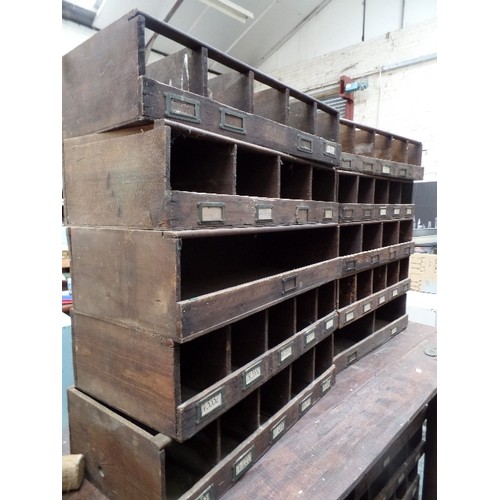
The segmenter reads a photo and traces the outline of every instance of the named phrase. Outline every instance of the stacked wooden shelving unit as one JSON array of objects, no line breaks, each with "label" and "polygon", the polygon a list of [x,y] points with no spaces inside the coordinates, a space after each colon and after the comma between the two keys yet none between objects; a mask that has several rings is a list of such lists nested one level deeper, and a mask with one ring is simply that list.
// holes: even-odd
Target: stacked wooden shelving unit
[{"label": "stacked wooden shelving unit", "polygon": [[[72,329],[76,386],[68,390],[71,450],[85,455],[87,478],[110,498],[218,498],[316,402],[335,385],[335,374],[407,327],[406,296],[413,227],[412,183],[422,177],[421,143],[338,118],[336,110],[140,12],[134,10],[63,57],[63,109],[65,221],[70,233],[73,292]],[[185,46],[179,52],[147,65],[144,51],[147,29]],[[213,61],[225,70],[213,77],[207,69]]]}]

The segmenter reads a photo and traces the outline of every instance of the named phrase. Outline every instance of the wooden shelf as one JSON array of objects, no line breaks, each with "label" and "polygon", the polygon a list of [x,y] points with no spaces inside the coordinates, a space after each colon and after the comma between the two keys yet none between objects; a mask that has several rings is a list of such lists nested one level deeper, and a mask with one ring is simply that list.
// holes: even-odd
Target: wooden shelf
[{"label": "wooden shelf", "polygon": [[[365,476],[403,434],[413,421],[422,414],[437,395],[437,357],[430,355],[436,346],[436,328],[410,322],[406,330],[337,375],[335,386],[320,400],[263,456],[254,465],[223,497],[224,500],[237,500],[241,498],[273,498],[277,500],[297,497],[299,490],[307,500],[344,499],[365,480]],[[106,500],[89,482],[85,481],[79,491],[63,494],[62,498],[69,500]],[[423,485],[435,483],[435,472],[428,461]],[[427,441],[425,456],[431,458],[435,443]],[[427,433],[433,433],[428,420]]]}]

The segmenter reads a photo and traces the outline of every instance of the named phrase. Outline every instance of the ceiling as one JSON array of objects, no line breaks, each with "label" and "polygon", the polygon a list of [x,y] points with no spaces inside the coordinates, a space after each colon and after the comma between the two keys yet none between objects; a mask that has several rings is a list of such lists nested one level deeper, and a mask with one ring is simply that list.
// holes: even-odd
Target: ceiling
[{"label": "ceiling", "polygon": [[[108,0],[96,1],[97,9],[82,9],[75,5],[80,0],[72,0],[76,3],[63,2],[63,17],[80,23],[97,30],[102,29],[131,10],[138,9],[201,41],[205,45],[211,46],[253,67],[257,67],[271,54],[298,30],[306,22],[331,0],[229,0],[215,0],[224,3],[235,4],[252,13],[253,17],[243,22],[228,15],[200,0]],[[153,51],[163,54],[169,54],[178,50],[178,46],[164,37],[159,37],[154,40]]]}]

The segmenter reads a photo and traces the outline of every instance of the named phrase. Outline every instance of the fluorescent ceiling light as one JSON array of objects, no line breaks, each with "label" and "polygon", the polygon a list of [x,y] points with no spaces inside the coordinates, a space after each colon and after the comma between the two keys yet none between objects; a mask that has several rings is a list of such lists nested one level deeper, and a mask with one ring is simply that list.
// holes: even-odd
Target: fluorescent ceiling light
[{"label": "fluorescent ceiling light", "polygon": [[253,19],[254,17],[253,13],[232,2],[229,0],[199,0],[209,6],[239,21],[244,23],[248,19]]},{"label": "fluorescent ceiling light", "polygon": [[90,11],[96,12],[98,9],[103,0],[71,0],[73,4],[83,8]]}]

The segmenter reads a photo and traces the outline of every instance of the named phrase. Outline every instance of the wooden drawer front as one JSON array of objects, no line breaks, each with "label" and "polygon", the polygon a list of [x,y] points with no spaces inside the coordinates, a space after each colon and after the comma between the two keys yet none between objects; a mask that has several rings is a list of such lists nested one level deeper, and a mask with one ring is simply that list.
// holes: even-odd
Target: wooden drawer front
[{"label": "wooden drawer front", "polygon": [[[244,136],[247,141],[265,146],[273,144],[298,156],[313,157],[327,164],[338,164],[340,157],[340,147],[338,143],[339,117],[338,111],[319,101],[209,47],[185,34],[180,35],[165,24],[137,10],[119,19],[71,51],[63,57],[63,137],[75,137],[137,124],[145,124],[159,118],[178,120],[196,128],[214,130],[229,136]],[[181,50],[146,66],[144,49],[146,28],[185,47]],[[209,73],[208,67],[214,55],[221,65],[227,64],[226,71],[216,77]],[[114,64],[110,72],[110,60]]]},{"label": "wooden drawer front", "polygon": [[408,316],[404,313],[398,318],[389,323],[377,320],[376,313],[372,313],[364,316],[356,322],[334,332],[334,362],[337,368],[337,374],[348,366],[354,363],[392,338],[392,337],[406,328],[408,324]]},{"label": "wooden drawer front", "polygon": [[403,162],[384,160],[374,157],[368,157],[362,154],[355,154],[342,150],[340,165],[337,167],[341,170],[356,172],[372,176],[380,176],[411,180],[423,180],[424,167]]},{"label": "wooden drawer front", "polygon": [[[143,98],[148,110],[148,117],[151,121],[164,118],[175,122],[188,123],[194,129],[206,130],[264,147],[282,151],[287,154],[314,161],[327,165],[334,166],[340,164],[341,149],[338,143],[299,129],[269,119],[219,102],[209,98],[179,89],[146,77],[139,77],[139,83],[143,93]],[[196,118],[192,115],[185,115],[171,111],[171,103],[182,103],[187,101],[191,102],[193,109],[197,109]],[[229,123],[235,123],[232,127]]]},{"label": "wooden drawer front", "polygon": [[376,205],[351,203],[347,204],[341,203],[338,209],[340,223],[346,223],[370,221],[402,219],[413,219],[414,211],[414,205],[403,204],[385,205]]},{"label": "wooden drawer front", "polygon": [[284,226],[308,224],[329,224],[336,223],[338,219],[338,204],[331,202],[308,201],[304,202],[266,198],[257,198],[237,196],[200,194],[174,191],[171,194],[172,207],[171,212],[171,226],[173,230],[195,229],[211,227],[263,227]]},{"label": "wooden drawer front", "polygon": [[244,398],[247,393],[258,387],[310,350],[314,350],[314,357],[324,370],[332,364],[332,334],[338,325],[333,282],[317,288],[222,328],[182,344],[175,344],[161,333],[140,330],[74,313],[73,327],[74,357],[76,386],[96,398],[179,441],[186,440]]},{"label": "wooden drawer front", "polygon": [[[202,498],[219,498],[303,415],[335,384],[334,366],[320,374],[306,377],[310,381],[297,384],[302,378],[297,369],[306,367],[288,366],[286,376],[276,381],[276,387],[266,386],[251,392],[244,401],[184,443],[179,443],[160,433],[156,434],[117,414],[75,388],[69,388],[68,396],[71,436],[71,453],[82,453],[86,458],[86,471],[88,479],[110,499],[141,497],[155,499],[180,498],[184,500]],[[285,393],[286,401],[281,405],[281,395]]]},{"label": "wooden drawer front", "polygon": [[348,323],[350,323],[363,316],[372,312],[388,303],[397,297],[404,296],[407,290],[409,289],[410,279],[407,278],[394,285],[390,286],[383,290],[366,297],[338,310],[339,328],[343,327]]},{"label": "wooden drawer front", "polygon": [[300,160],[277,151],[261,148],[215,134],[200,134],[174,123],[168,126],[164,120],[158,120],[154,126],[134,128],[64,140],[64,194],[66,223],[71,226],[117,226],[131,228],[162,228],[180,230],[213,227],[227,227],[270,226],[338,222],[338,205],[335,201],[335,173],[333,169]]}]

